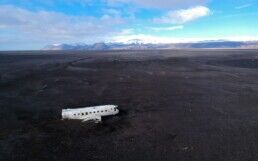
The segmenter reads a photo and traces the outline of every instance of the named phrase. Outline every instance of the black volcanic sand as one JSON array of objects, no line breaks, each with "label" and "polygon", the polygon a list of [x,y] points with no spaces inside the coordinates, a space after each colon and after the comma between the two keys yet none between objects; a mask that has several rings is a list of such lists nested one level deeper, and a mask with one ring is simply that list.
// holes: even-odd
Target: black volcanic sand
[{"label": "black volcanic sand", "polygon": [[[231,161],[258,161],[258,50],[158,50],[156,51],[130,51],[96,52],[0,52],[0,161],[92,161]],[[104,104],[119,104],[120,114],[116,116],[107,118],[100,124],[88,123],[82,123],[78,121],[64,121],[60,120],[61,109]]]}]

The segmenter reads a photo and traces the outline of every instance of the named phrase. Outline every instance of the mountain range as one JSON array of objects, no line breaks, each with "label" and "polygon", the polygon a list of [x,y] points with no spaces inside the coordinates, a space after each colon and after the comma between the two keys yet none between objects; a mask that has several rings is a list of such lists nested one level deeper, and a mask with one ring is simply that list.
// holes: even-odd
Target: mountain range
[{"label": "mountain range", "polygon": [[133,41],[135,42],[130,41],[129,43],[118,43],[120,42],[112,43],[105,43],[103,42],[91,44],[85,44],[81,43],[75,44],[57,44],[49,45],[43,48],[43,50],[131,50],[158,49],[178,49],[205,48],[238,48],[251,49],[258,48],[258,41],[231,41],[218,40],[214,41],[204,41],[188,43],[169,43],[165,44],[157,43],[143,43],[140,41]]}]

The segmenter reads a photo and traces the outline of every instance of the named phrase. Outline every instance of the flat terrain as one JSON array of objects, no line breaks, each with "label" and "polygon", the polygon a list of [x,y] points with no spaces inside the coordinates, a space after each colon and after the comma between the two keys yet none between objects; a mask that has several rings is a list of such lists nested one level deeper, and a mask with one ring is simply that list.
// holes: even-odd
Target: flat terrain
[{"label": "flat terrain", "polygon": [[[258,161],[258,50],[157,50],[153,51],[63,52],[49,52],[45,51],[33,52],[0,52],[0,161],[7,161],[112,161]],[[83,123],[79,121],[64,121],[60,120],[61,109],[103,104],[118,104],[121,112],[118,116],[106,118],[101,124]]]}]

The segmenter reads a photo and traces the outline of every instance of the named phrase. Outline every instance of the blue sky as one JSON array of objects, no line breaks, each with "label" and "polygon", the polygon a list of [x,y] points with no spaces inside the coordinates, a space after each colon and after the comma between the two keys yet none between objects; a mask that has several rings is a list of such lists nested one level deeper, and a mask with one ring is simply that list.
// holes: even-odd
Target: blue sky
[{"label": "blue sky", "polygon": [[139,39],[144,42],[149,43],[162,43],[185,42],[224,39],[240,41],[258,40],[258,5],[256,0],[32,0],[0,0],[0,50],[15,50],[40,49],[49,44],[60,43],[84,43],[107,42],[127,42],[133,39]]}]

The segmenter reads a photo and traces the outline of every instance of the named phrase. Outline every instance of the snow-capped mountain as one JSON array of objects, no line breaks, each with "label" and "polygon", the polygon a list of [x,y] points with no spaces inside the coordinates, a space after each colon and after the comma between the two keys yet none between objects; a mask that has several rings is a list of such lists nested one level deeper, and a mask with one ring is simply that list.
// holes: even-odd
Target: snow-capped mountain
[{"label": "snow-capped mountain", "polygon": [[184,49],[191,48],[258,48],[258,42],[254,41],[253,42],[235,41],[217,40],[205,41],[189,43],[173,43],[165,44],[145,43],[142,41],[138,39],[134,39],[124,43],[117,42],[113,43],[106,43],[102,42],[93,44],[86,44],[82,43],[72,44],[55,44],[46,46],[43,50],[127,50],[148,49],[176,49],[180,48]]}]

